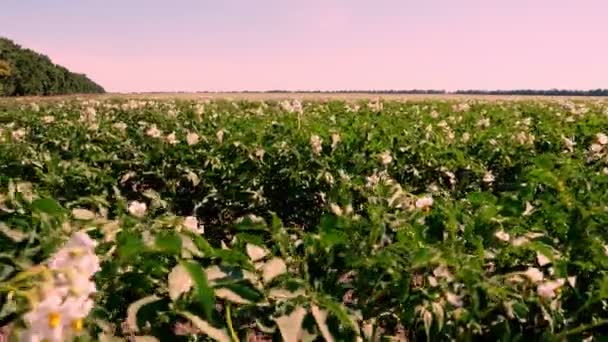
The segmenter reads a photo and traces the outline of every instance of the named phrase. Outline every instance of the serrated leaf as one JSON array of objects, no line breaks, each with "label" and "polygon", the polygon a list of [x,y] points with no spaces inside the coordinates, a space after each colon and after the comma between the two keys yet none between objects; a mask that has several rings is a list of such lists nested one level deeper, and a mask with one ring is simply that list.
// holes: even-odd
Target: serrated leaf
[{"label": "serrated leaf", "polygon": [[333,342],[334,341],[333,337],[330,332],[326,321],[328,316],[327,311],[321,309],[315,305],[311,305],[311,312],[319,328],[324,339],[329,342]]},{"label": "serrated leaf", "polygon": [[268,253],[268,251],[264,248],[247,242],[246,247],[246,251],[248,256],[252,262],[255,262],[260,260],[264,258]]},{"label": "serrated leaf", "polygon": [[215,307],[215,302],[213,289],[209,287],[207,279],[206,274],[200,266],[200,265],[194,262],[188,261],[184,261],[180,263],[188,272],[192,278],[194,282],[196,290],[198,300],[204,313],[205,313],[206,317],[211,318],[212,317],[212,313]]},{"label": "serrated leaf", "polygon": [[219,280],[228,277],[228,274],[221,270],[219,266],[215,265],[209,267],[205,269],[205,273],[208,281],[211,285],[212,284],[217,280]]},{"label": "serrated leaf", "polygon": [[203,320],[197,316],[188,312],[179,312],[179,314],[191,321],[202,333],[217,341],[222,342],[232,342],[230,338],[225,329],[219,329],[210,325],[209,323]]},{"label": "serrated leaf", "polygon": [[187,292],[191,289],[194,284],[189,272],[181,264],[175,266],[169,274],[168,279],[169,295],[171,300],[175,301],[182,294]]},{"label": "serrated leaf", "polygon": [[130,304],[127,310],[127,317],[126,321],[130,331],[136,332],[140,331],[137,323],[137,314],[141,307],[159,300],[161,299],[155,295],[151,295],[140,299]]},{"label": "serrated leaf", "polygon": [[284,341],[289,342],[298,342],[302,331],[302,326],[303,320],[306,314],[306,310],[301,307],[296,307],[290,314],[273,319],[276,323],[282,336]]},{"label": "serrated leaf", "polygon": [[291,299],[296,298],[305,294],[304,290],[299,289],[293,292],[285,289],[271,289],[268,294],[268,298],[279,301]]},{"label": "serrated leaf", "polygon": [[328,298],[320,298],[320,304],[336,316],[343,325],[356,332],[360,330],[356,322],[348,313],[348,312],[342,303],[338,303]]},{"label": "serrated leaf", "polygon": [[183,258],[187,259],[192,257],[193,256],[197,257],[201,257],[204,255],[198,248],[191,238],[183,234],[180,234],[182,246],[181,254]]},{"label": "serrated leaf", "polygon": [[276,277],[282,274],[286,273],[287,270],[285,262],[280,257],[275,257],[265,263],[262,267],[262,277],[264,282],[267,283]]},{"label": "serrated leaf", "polygon": [[224,288],[219,288],[214,291],[216,297],[219,298],[223,299],[236,304],[248,304],[252,303],[250,301],[245,299],[229,289],[222,287]]}]

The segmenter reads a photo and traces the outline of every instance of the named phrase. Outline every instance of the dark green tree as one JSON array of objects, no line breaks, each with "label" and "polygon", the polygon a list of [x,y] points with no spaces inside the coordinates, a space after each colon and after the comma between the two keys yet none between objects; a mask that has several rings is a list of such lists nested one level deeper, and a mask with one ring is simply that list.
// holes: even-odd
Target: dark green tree
[{"label": "dark green tree", "polygon": [[0,37],[0,94],[7,96],[40,95],[54,95],[78,93],[103,93],[104,89],[84,75],[71,72],[62,66],[54,64],[47,56],[37,53],[29,49],[25,49],[8,39]]}]

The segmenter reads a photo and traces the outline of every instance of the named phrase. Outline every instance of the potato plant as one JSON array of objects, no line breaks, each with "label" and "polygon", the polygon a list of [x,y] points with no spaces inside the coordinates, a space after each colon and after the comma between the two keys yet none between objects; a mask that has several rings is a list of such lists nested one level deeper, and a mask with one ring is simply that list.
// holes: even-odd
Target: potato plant
[{"label": "potato plant", "polygon": [[[608,333],[608,103],[599,101],[543,100],[502,101],[466,100],[280,102],[141,100],[84,98],[58,101],[5,101],[0,104],[0,323],[4,335],[23,340],[180,341],[252,341],[505,340],[594,340]],[[75,312],[66,297],[92,303],[85,312]],[[89,288],[88,272],[93,273],[94,288]]]}]

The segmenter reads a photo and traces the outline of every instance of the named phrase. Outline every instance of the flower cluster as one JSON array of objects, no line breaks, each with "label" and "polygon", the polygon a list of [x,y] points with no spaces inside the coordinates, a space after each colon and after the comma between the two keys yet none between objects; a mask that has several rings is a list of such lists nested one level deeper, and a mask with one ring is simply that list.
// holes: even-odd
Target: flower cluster
[{"label": "flower cluster", "polygon": [[83,329],[83,322],[93,306],[91,295],[96,292],[96,285],[91,279],[96,272],[100,269],[99,260],[94,251],[96,242],[83,232],[76,232],[64,246],[51,257],[47,264],[49,276],[38,289],[37,301],[32,302],[32,309],[23,316],[27,327],[22,337],[26,341],[63,341],[80,334]]}]

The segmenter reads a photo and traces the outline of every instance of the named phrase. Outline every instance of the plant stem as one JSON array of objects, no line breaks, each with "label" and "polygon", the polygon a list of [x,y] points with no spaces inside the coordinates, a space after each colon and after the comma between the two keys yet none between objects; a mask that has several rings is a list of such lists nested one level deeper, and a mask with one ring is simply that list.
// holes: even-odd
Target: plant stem
[{"label": "plant stem", "polygon": [[231,305],[228,303],[226,307],[226,318],[229,331],[233,342],[239,342],[238,336],[234,330],[231,315]]},{"label": "plant stem", "polygon": [[608,319],[604,319],[591,324],[583,325],[580,326],[569,330],[564,331],[556,335],[555,338],[556,341],[560,341],[564,339],[565,337],[569,335],[578,334],[590,329],[591,329],[604,325],[608,324]]}]

